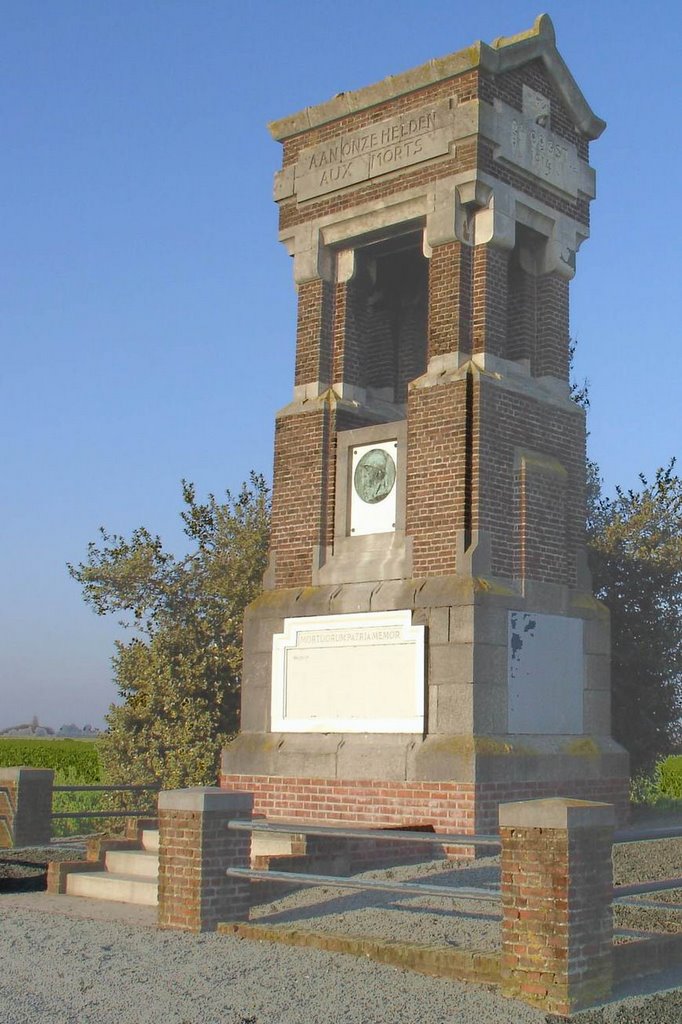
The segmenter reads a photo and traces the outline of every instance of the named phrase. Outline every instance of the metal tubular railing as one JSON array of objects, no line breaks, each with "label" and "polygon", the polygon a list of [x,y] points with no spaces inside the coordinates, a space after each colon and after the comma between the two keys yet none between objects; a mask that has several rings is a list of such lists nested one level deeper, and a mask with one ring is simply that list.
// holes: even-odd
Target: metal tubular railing
[{"label": "metal tubular railing", "polygon": [[259,870],[243,868],[230,868],[225,871],[228,876],[255,879],[281,881],[307,886],[392,892],[402,895],[433,896],[456,899],[498,902],[501,898],[499,890],[470,887],[461,887],[379,880],[359,879],[354,877],[332,876],[270,870]]},{"label": "metal tubular railing", "polygon": [[500,847],[499,835],[447,834],[404,830],[378,829],[356,829],[331,826],[314,826],[301,823],[276,823],[254,819],[252,820],[233,820],[227,823],[227,829],[250,831],[276,832],[342,838],[376,839],[386,841],[394,840],[445,846],[473,845]]},{"label": "metal tubular railing", "polygon": [[106,785],[94,784],[92,785],[53,785],[53,792],[122,792],[145,791],[160,791],[161,787],[158,785]]},{"label": "metal tubular railing", "polygon": [[642,894],[678,889],[682,889],[682,877],[676,877],[676,878],[625,885],[614,886],[613,891],[614,901],[618,901],[622,898],[636,896]]},{"label": "metal tubular railing", "polygon": [[[107,793],[138,793],[149,792],[158,793],[162,787],[158,784],[123,784],[117,785],[93,784],[91,785],[53,785],[53,793],[94,793],[98,792]],[[131,818],[148,816],[152,815],[152,810],[124,810],[105,809],[101,810],[63,811],[52,811],[51,819],[90,819]]]},{"label": "metal tubular railing", "polygon": [[75,819],[98,818],[129,817],[140,817],[151,816],[151,812],[147,812],[138,809],[133,811],[119,811],[113,810],[91,811],[63,812],[53,812],[51,816],[54,819]]},{"label": "metal tubular railing", "polygon": [[[261,880],[278,881],[313,887],[328,887],[397,893],[403,896],[432,896],[455,899],[500,902],[500,890],[471,887],[462,887],[381,880],[359,879],[355,877],[333,876],[271,870],[266,871],[246,868],[231,868],[226,871],[227,876]],[[490,835],[444,834],[403,830],[379,829],[355,829],[332,826],[316,826],[300,823],[274,823],[254,819],[250,820],[232,820],[227,823],[227,829],[239,831],[257,831],[337,838],[382,840],[389,842],[393,840],[443,846],[479,845],[498,848],[500,844],[499,836]]]},{"label": "metal tubular railing", "polygon": [[614,835],[613,841],[614,845],[618,845],[629,843],[652,841],[669,838],[682,838],[682,825],[678,826],[672,827],[645,828],[633,830],[629,829],[618,830]]}]

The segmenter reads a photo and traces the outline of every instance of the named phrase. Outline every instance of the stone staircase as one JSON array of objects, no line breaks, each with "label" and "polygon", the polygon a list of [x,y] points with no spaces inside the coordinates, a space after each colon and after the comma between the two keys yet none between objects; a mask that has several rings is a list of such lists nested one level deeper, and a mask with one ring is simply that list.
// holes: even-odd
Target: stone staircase
[{"label": "stone staircase", "polygon": [[103,868],[87,871],[69,872],[66,878],[65,893],[69,895],[150,906],[158,905],[159,834],[157,829],[141,829],[141,849],[110,849],[103,852]]},{"label": "stone staircase", "polygon": [[[51,862],[48,871],[48,892],[147,906],[158,906],[159,834],[155,819],[132,821],[125,839],[95,838],[88,844],[85,861]],[[407,852],[405,843],[370,843],[369,854],[366,840],[340,840],[334,837],[318,837],[296,832],[293,824],[291,832],[261,832],[254,821],[251,850],[251,867],[262,871],[275,870],[293,873],[291,883],[260,878],[251,881],[253,903],[271,902],[296,888],[295,872],[334,875],[345,875],[375,867],[384,867],[423,859],[423,846]]]},{"label": "stone staircase", "polygon": [[[147,906],[158,906],[159,834],[154,822],[146,822],[138,827],[133,827],[127,839],[97,839],[88,845],[85,861],[52,862],[48,871],[48,892]],[[299,870],[309,868],[305,858],[306,841],[304,836],[294,833],[270,833],[253,830],[251,866],[263,869],[272,868]],[[267,884],[256,882],[258,893],[265,895]],[[281,885],[273,885],[273,897],[283,891]]]}]

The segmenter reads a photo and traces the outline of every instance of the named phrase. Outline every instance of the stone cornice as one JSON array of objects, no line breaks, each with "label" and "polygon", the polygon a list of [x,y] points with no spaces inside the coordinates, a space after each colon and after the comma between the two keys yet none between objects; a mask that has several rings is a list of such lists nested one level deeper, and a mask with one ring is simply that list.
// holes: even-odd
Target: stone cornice
[{"label": "stone cornice", "polygon": [[494,74],[499,74],[541,58],[558,92],[571,112],[580,131],[589,139],[598,139],[606,126],[605,122],[594,114],[556,47],[554,27],[549,16],[543,13],[536,19],[532,28],[517,35],[495,39],[491,45],[479,42],[446,57],[433,59],[418,67],[385,79],[378,83],[352,92],[341,93],[331,100],[270,123],[269,129],[275,140],[282,141],[311,129],[479,67]]}]

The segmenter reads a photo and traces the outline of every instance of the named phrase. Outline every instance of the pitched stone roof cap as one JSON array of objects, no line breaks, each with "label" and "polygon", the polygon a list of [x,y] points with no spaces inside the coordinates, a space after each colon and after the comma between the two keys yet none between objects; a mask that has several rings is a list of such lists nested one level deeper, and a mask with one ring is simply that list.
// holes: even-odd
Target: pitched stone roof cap
[{"label": "pitched stone roof cap", "polygon": [[580,130],[589,139],[597,139],[607,125],[594,114],[556,47],[554,26],[548,14],[538,15],[531,29],[512,36],[497,38],[489,45],[480,41],[451,55],[433,59],[418,67],[387,78],[376,84],[351,92],[339,94],[331,100],[270,123],[268,127],[273,137],[279,142],[310,129],[454,76],[480,66],[493,74],[499,74],[538,59],[543,61],[549,75]]}]

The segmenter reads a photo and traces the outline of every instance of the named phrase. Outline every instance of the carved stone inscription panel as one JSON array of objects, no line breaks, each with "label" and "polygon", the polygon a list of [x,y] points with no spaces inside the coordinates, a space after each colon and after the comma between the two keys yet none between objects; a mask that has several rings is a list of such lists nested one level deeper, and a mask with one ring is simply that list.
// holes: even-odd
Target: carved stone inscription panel
[{"label": "carved stone inscription panel", "polygon": [[497,145],[496,158],[517,166],[555,188],[575,198],[580,190],[588,195],[594,195],[594,172],[579,156],[575,146],[538,122],[543,120],[545,115],[529,116],[498,102],[496,108],[494,138]]},{"label": "carved stone inscription panel", "polygon": [[452,105],[455,101],[447,101],[410,112],[347,134],[343,134],[324,143],[301,151],[296,165],[294,190],[300,200],[316,197],[437,156],[447,154],[453,141],[476,131],[476,103],[467,103],[460,106]]},{"label": "carved stone inscription panel", "polygon": [[284,633],[273,636],[272,701],[271,731],[322,732],[419,733],[424,725],[424,626],[412,626],[409,610],[284,619]]}]

